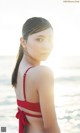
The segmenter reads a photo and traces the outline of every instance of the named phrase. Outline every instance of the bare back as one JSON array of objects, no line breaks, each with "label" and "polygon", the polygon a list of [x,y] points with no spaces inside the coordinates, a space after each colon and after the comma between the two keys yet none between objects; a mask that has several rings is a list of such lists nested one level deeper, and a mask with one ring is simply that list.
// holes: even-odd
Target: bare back
[{"label": "bare back", "polygon": [[[36,80],[37,82],[36,75],[37,77],[36,73],[37,75],[36,71],[37,67],[32,67],[34,68],[31,68],[28,72],[26,76],[26,81],[25,90],[26,96],[26,100],[32,103],[38,103],[39,101],[39,97],[36,86]],[[43,121],[42,118],[37,118],[29,116],[26,115],[27,118],[30,124],[29,129],[28,127],[28,132],[31,133],[36,133],[34,132],[39,133],[44,133]],[[25,69],[24,67],[24,70],[22,69],[23,67],[21,63],[19,69],[18,73],[17,84],[16,93],[17,99],[19,99],[23,101],[24,100],[23,91],[23,76],[25,72],[28,68],[29,67],[28,65]],[[42,113],[32,111],[21,107],[19,107],[20,109],[28,113],[35,114],[39,115],[40,114]],[[26,131],[24,132],[26,133]]]},{"label": "bare back", "polygon": [[[54,102],[53,89],[53,80],[52,73],[49,68],[48,68],[44,66],[34,66],[36,67],[32,67],[27,73],[26,77],[25,90],[26,96],[26,100],[32,103],[40,103],[41,110],[41,114],[40,112],[37,112],[37,116],[38,115],[42,114],[42,118],[37,118],[29,116],[26,115],[27,120],[29,121],[28,132],[29,133],[44,133],[49,130],[49,131],[51,130],[55,131],[56,127],[58,128],[56,115],[55,111]],[[25,68],[21,63],[19,69],[18,73],[17,84],[16,93],[17,99],[24,100],[23,91],[23,76],[27,68],[31,66],[27,65]],[[28,113],[36,114],[36,112],[34,111],[29,110],[21,107],[18,107],[22,110]],[[25,133],[27,133],[26,128],[25,126]],[[52,133],[51,131],[50,133]],[[23,68],[25,69],[22,69]]]}]

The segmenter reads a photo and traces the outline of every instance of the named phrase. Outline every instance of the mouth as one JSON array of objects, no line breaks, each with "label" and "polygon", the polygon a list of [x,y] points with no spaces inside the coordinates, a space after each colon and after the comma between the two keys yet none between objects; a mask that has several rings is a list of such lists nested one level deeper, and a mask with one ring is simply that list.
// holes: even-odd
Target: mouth
[{"label": "mouth", "polygon": [[49,53],[41,53],[41,55],[49,55]]},{"label": "mouth", "polygon": [[49,52],[43,52],[40,54],[49,54]]}]

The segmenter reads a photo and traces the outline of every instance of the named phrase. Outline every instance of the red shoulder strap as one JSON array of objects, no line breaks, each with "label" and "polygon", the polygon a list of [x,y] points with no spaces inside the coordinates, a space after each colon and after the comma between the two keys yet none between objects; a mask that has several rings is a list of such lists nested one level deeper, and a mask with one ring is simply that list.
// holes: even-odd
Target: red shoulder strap
[{"label": "red shoulder strap", "polygon": [[24,74],[23,79],[23,90],[24,98],[26,101],[25,89],[25,78],[27,73],[30,68],[31,68],[33,67],[29,67]]}]

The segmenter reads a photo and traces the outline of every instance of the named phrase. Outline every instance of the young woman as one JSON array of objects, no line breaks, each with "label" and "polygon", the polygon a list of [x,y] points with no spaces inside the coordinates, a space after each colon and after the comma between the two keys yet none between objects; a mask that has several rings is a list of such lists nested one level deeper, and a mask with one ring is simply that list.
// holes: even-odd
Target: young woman
[{"label": "young woman", "polygon": [[45,19],[40,17],[35,17],[28,19],[24,24],[22,30],[22,36],[20,39],[20,43],[19,54],[12,76],[12,84],[15,88],[16,95],[17,99],[18,111],[16,115],[16,116],[19,120],[19,133],[60,133],[60,130],[57,121],[57,119],[55,111],[54,100],[53,89],[54,81],[52,71],[46,66],[40,65],[41,61],[42,61],[46,60],[51,52],[53,45],[53,29],[51,25],[48,20]]}]

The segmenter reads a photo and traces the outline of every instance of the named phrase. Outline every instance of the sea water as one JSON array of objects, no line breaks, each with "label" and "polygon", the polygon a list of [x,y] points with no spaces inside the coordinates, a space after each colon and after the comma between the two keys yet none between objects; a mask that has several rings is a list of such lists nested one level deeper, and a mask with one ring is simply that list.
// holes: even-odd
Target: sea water
[{"label": "sea water", "polygon": [[[61,57],[62,59],[62,64],[60,67],[56,64],[54,68],[54,61],[52,61],[48,62],[48,66],[50,63],[51,68],[54,69],[54,93],[55,107],[58,121],[61,131],[61,133],[80,133],[80,57],[78,56],[74,56],[70,57],[69,56],[65,57]],[[8,133],[18,133],[18,121],[15,117],[17,111],[16,98],[15,92],[11,85],[11,75],[16,62],[16,57],[10,56],[0,56],[0,132],[3,132],[3,130]],[[58,59],[57,63],[59,61]],[[47,66],[47,63],[46,64]]]}]

